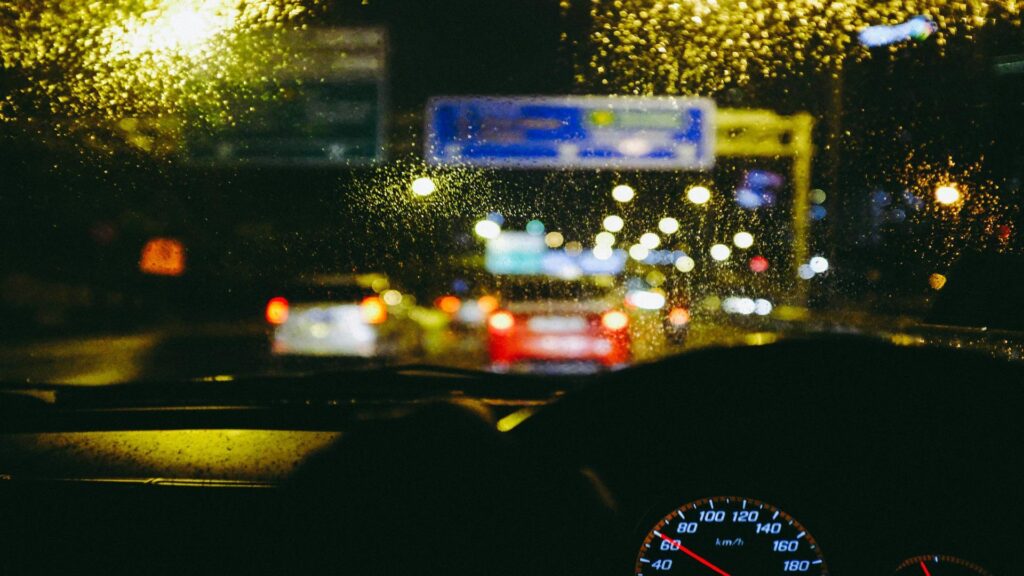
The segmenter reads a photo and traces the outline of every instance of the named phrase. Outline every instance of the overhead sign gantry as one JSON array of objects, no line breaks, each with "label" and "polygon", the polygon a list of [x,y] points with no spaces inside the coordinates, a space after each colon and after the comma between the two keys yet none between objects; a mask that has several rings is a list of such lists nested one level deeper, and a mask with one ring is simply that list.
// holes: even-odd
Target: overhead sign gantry
[{"label": "overhead sign gantry", "polygon": [[555,97],[473,97],[432,99],[427,108],[426,160],[430,163],[509,168],[604,168],[670,170],[698,170],[710,168],[714,162],[714,101],[701,98],[582,96],[559,96]]},{"label": "overhead sign gantry", "polygon": [[427,106],[425,152],[427,162],[436,165],[514,168],[659,170],[710,170],[718,158],[765,158],[790,160],[793,182],[791,276],[794,282],[790,302],[802,306],[806,300],[806,282],[797,281],[797,269],[809,258],[809,199],[811,174],[813,117],[806,112],[787,116],[763,109],[718,109],[710,99],[694,98],[610,96],[562,96],[558,97],[450,97],[432,99]]}]

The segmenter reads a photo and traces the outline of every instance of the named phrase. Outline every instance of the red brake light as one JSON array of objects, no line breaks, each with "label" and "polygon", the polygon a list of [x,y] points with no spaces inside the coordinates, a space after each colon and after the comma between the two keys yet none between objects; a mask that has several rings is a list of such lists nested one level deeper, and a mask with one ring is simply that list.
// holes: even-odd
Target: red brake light
[{"label": "red brake light", "polygon": [[265,311],[265,317],[268,323],[275,325],[283,324],[287,321],[289,314],[289,302],[283,297],[275,297],[268,301]]},{"label": "red brake light", "polygon": [[515,320],[512,314],[506,311],[499,311],[490,316],[488,323],[491,330],[495,332],[503,332],[512,328],[515,324]]},{"label": "red brake light", "polygon": [[387,319],[387,309],[385,304],[382,299],[376,296],[368,296],[361,301],[360,306],[362,317],[365,322],[369,324],[381,324]]},{"label": "red brake light", "polygon": [[769,266],[769,261],[763,256],[758,255],[751,258],[749,262],[749,266],[751,270],[755,273],[762,273],[768,270]]},{"label": "red brake light", "polygon": [[601,320],[602,325],[607,329],[613,331],[621,330],[627,327],[629,322],[627,315],[620,311],[614,310],[605,313],[602,317]]}]

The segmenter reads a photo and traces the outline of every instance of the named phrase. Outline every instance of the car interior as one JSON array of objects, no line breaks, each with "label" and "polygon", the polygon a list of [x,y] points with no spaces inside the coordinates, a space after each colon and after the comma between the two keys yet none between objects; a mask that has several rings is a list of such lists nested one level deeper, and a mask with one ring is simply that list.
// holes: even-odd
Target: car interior
[{"label": "car interior", "polygon": [[[1020,366],[990,357],[846,335],[789,339],[757,346],[711,349],[605,374],[582,385],[575,379],[416,369],[338,373],[289,382],[289,400],[263,404],[258,391],[281,390],[282,381],[253,385],[249,405],[225,406],[209,388],[186,388],[168,405],[101,389],[7,391],[3,399],[2,474],[4,573],[108,572],[275,573],[623,574],[635,569],[645,535],[664,514],[703,497],[727,497],[771,504],[812,532],[830,573],[887,574],[905,557],[937,547],[957,556],[983,559],[994,573],[1012,572],[1018,515],[1017,472],[1023,463],[1011,440],[1021,434]],[[244,447],[246,434],[264,433],[256,457]],[[372,392],[370,381],[387,382],[391,397]],[[148,438],[106,432],[156,433]]]}]

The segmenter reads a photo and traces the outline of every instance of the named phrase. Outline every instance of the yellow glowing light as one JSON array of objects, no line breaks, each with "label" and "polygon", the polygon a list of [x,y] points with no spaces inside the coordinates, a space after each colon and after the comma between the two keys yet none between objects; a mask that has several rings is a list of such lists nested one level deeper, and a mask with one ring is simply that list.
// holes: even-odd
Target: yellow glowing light
[{"label": "yellow glowing light", "polygon": [[[181,134],[183,117],[218,126],[236,122],[250,102],[271,100],[279,96],[272,86],[295,76],[294,65],[302,55],[302,48],[292,49],[292,40],[301,35],[299,17],[307,12],[303,0],[121,0],[114,2],[85,2],[62,0],[32,0],[20,8],[8,7],[13,17],[0,19],[0,67],[17,70],[25,85],[0,96],[0,121],[26,118],[32,110],[45,109],[56,118],[73,118],[74,122],[53,126],[58,132],[86,131],[97,122],[110,122],[126,132],[123,141],[141,150],[161,152],[173,151]],[[60,82],[49,80],[59,73]]]},{"label": "yellow glowing light", "polygon": [[675,263],[675,267],[681,272],[686,273],[691,272],[695,267],[695,262],[690,256],[684,255],[676,259]]},{"label": "yellow glowing light", "polygon": [[156,10],[143,13],[140,18],[130,19],[122,25],[109,30],[119,41],[114,44],[115,53],[119,48],[134,58],[146,53],[166,53],[192,55],[202,52],[213,38],[232,28],[235,24],[238,11],[217,0],[208,1],[167,0]]},{"label": "yellow glowing light", "polygon": [[643,234],[640,238],[639,243],[643,246],[649,250],[653,250],[659,246],[661,241],[659,236],[657,234],[650,232]]},{"label": "yellow glowing light", "polygon": [[659,220],[658,227],[661,232],[665,234],[673,234],[679,230],[680,226],[679,222],[674,218],[670,217],[666,217]]},{"label": "yellow glowing light", "polygon": [[921,346],[926,344],[926,342],[922,337],[901,333],[891,335],[890,340],[893,344],[901,346]]},{"label": "yellow glowing light", "polygon": [[929,276],[929,285],[932,289],[937,291],[942,289],[945,285],[948,279],[943,275],[939,273],[934,273]]},{"label": "yellow glowing light", "polygon": [[565,251],[570,254],[577,255],[582,253],[583,248],[582,244],[578,241],[570,241],[565,244]]},{"label": "yellow glowing light", "polygon": [[601,321],[603,326],[609,330],[616,331],[623,329],[629,324],[629,317],[624,313],[617,310],[613,310],[603,314]]},{"label": "yellow glowing light", "polygon": [[498,431],[503,432],[509,432],[531,416],[536,411],[532,408],[524,408],[511,413],[498,420],[496,426]]},{"label": "yellow glowing light", "polygon": [[370,276],[369,285],[373,291],[379,293],[389,288],[389,281],[385,277],[378,275],[366,275]]},{"label": "yellow glowing light", "polygon": [[633,244],[629,249],[629,254],[631,258],[638,261],[642,261],[646,259],[649,255],[649,249],[644,246],[640,244]]},{"label": "yellow glowing light", "polygon": [[564,242],[564,236],[560,232],[554,231],[546,234],[545,237],[545,244],[550,248],[558,248],[562,246]]},{"label": "yellow glowing light", "polygon": [[729,247],[724,244],[714,244],[709,250],[711,257],[716,261],[722,262],[728,260],[731,254]]},{"label": "yellow glowing light", "polygon": [[592,253],[595,258],[599,260],[607,260],[611,258],[613,254],[613,250],[610,246],[606,245],[599,245],[592,248]]},{"label": "yellow glowing light", "polygon": [[744,342],[749,345],[756,346],[771,344],[778,340],[778,334],[767,332],[756,332],[754,333],[750,333],[744,336]]},{"label": "yellow glowing light", "polygon": [[403,296],[400,291],[395,290],[391,289],[389,290],[385,290],[381,295],[382,300],[389,306],[396,306],[400,304],[403,300]]},{"label": "yellow glowing light", "polygon": [[497,223],[490,220],[482,220],[477,222],[474,228],[475,233],[480,237],[488,240],[497,238],[501,233],[501,228]]},{"label": "yellow glowing light", "polygon": [[606,231],[598,233],[595,237],[595,245],[600,246],[605,246],[610,247],[614,245],[616,240],[615,236],[609,232]]},{"label": "yellow glowing light", "polygon": [[617,185],[612,191],[612,196],[617,202],[624,203],[630,202],[635,196],[635,192],[633,188],[627,185]]},{"label": "yellow glowing light", "polygon": [[264,485],[286,481],[309,456],[332,445],[342,434],[337,432],[236,429],[190,430],[135,430],[69,432],[17,435],[4,444],[4,448],[17,454],[60,453],[76,453],[88,449],[90,461],[118,470],[134,470],[148,478],[170,478],[216,480],[230,478]]},{"label": "yellow glowing light", "polygon": [[616,233],[621,231],[624,226],[624,222],[622,218],[616,215],[609,215],[603,219],[603,228],[609,232]]},{"label": "yellow glowing light", "polygon": [[706,186],[693,186],[687,190],[686,195],[688,200],[693,203],[699,205],[707,203],[711,197],[711,192]]},{"label": "yellow glowing light", "polygon": [[943,185],[936,188],[935,193],[936,201],[944,205],[950,205],[954,204],[960,200],[961,194],[957,187],[953,185]]},{"label": "yellow glowing light", "polygon": [[513,327],[515,323],[515,319],[513,315],[506,311],[499,311],[490,316],[488,323],[489,327],[494,330],[499,332],[507,330]]},{"label": "yellow glowing light", "polygon": [[414,194],[422,197],[432,195],[436,190],[436,184],[430,177],[421,177],[414,180],[411,185],[411,189]]},{"label": "yellow glowing light", "polygon": [[651,286],[656,288],[660,286],[665,282],[666,278],[664,274],[658,270],[652,270],[644,278],[645,282]]},{"label": "yellow glowing light", "polygon": [[743,249],[749,248],[753,245],[754,241],[754,237],[749,232],[742,231],[734,235],[733,242],[736,247]]}]

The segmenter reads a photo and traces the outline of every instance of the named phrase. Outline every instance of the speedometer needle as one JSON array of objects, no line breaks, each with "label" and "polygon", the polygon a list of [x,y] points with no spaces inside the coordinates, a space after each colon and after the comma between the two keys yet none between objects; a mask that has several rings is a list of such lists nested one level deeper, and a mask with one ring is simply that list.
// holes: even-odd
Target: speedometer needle
[{"label": "speedometer needle", "polygon": [[931,576],[930,572],[927,567],[924,561],[923,560],[920,562],[920,566],[926,576]]},{"label": "speedometer needle", "polygon": [[709,561],[682,545],[680,541],[672,539],[662,534],[658,531],[653,532],[660,538],[671,545],[672,547],[680,550],[692,558],[715,572],[721,576],[730,576],[728,573],[713,564]]}]

